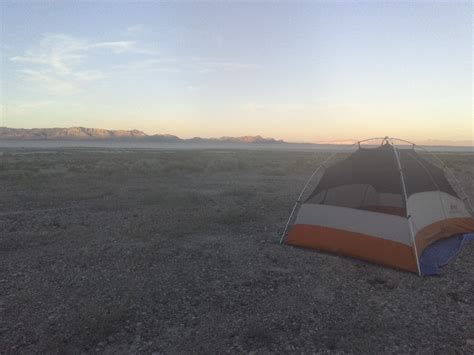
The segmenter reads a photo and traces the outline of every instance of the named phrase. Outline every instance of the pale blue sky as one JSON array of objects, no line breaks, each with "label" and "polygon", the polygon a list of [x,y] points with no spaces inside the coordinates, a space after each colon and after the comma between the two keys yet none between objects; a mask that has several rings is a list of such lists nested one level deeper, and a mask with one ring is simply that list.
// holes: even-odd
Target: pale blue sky
[{"label": "pale blue sky", "polygon": [[258,134],[296,141],[333,141],[387,134],[422,141],[428,139],[472,141],[472,7],[470,2],[405,2],[401,3],[365,2],[196,3],[120,2],[1,2],[2,44],[2,124],[11,127],[85,126],[118,129],[138,128],[148,133],[172,133],[183,137]]}]

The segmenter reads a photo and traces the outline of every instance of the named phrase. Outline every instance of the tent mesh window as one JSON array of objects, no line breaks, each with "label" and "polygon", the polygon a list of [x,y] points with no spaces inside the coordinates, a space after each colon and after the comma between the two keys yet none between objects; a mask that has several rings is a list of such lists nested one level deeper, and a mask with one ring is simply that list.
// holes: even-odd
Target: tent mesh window
[{"label": "tent mesh window", "polygon": [[440,191],[445,192],[453,196],[458,197],[457,193],[453,189],[451,185],[446,178],[443,170],[427,161],[415,151],[411,149],[399,149],[400,160],[403,172],[408,196],[417,192],[434,191]]},{"label": "tent mesh window", "polygon": [[[371,211],[401,216],[406,216],[406,204],[397,159],[392,145],[387,142],[377,147],[365,148],[361,147],[350,156],[326,168],[319,182],[303,203],[331,205]],[[397,148],[404,177],[408,197],[413,193],[428,191],[442,191],[457,197],[456,193],[452,188],[444,175],[443,170],[430,163],[416,153],[414,149],[406,148]]]}]

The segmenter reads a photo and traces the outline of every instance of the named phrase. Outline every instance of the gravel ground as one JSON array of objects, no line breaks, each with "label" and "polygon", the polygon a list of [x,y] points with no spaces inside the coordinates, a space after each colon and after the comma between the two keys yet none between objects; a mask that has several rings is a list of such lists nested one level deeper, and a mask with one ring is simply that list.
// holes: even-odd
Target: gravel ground
[{"label": "gravel ground", "polygon": [[[3,150],[0,156],[0,342],[0,353],[200,353],[249,352],[310,353],[474,353],[474,244],[468,245],[457,259],[444,269],[442,276],[425,278],[359,261],[278,244],[279,237],[299,190],[314,167],[326,154],[286,152],[240,151],[170,151],[65,149],[61,150]],[[469,194],[473,195],[474,164],[472,154],[444,154],[443,158],[454,168]]]}]

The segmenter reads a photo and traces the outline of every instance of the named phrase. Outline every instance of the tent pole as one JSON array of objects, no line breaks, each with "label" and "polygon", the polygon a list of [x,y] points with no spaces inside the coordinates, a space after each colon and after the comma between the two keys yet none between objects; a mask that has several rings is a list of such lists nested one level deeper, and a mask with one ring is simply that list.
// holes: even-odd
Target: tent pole
[{"label": "tent pole", "polygon": [[312,174],[307,181],[302,190],[297,200],[294,205],[287,222],[284,230],[280,239],[280,244],[282,244],[286,235],[290,222],[297,207],[306,189],[310,182],[317,173],[324,165],[325,163],[328,159],[327,160],[318,166],[318,167]]},{"label": "tent pole", "polygon": [[[297,200],[294,205],[287,222],[283,232],[280,239],[280,243],[281,245],[284,241],[290,223],[294,213],[295,212],[298,205],[301,201],[301,199],[309,184],[313,178],[319,171],[321,168],[325,168],[325,164],[337,154],[341,151],[337,151],[332,154],[317,167],[315,171],[314,171],[306,182]],[[358,143],[354,143],[354,144],[349,145],[349,148],[353,146]]]},{"label": "tent pole", "polygon": [[403,173],[398,152],[393,142],[393,138],[389,138],[394,152],[397,163],[400,175],[401,182],[402,184],[402,188],[405,200],[406,213],[409,226],[410,233],[413,245],[416,261],[417,265],[418,275],[422,277],[421,272],[416,243],[412,222],[411,217],[409,210],[407,192]]}]

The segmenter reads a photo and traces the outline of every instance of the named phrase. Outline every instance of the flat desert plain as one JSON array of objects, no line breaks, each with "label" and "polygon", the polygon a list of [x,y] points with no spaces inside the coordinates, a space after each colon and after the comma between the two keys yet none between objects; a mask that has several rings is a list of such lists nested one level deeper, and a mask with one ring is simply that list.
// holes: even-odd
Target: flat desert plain
[{"label": "flat desert plain", "polygon": [[[468,353],[474,351],[474,244],[469,244],[452,263],[445,267],[441,276],[425,278],[351,259],[278,244],[279,238],[297,195],[316,165],[326,157],[327,153],[216,150],[184,151],[77,149],[3,149],[0,155],[0,353],[192,353],[279,352],[283,353],[336,352],[374,353]],[[472,154],[444,154],[440,156],[452,167],[469,195],[474,195],[474,158]]]}]

